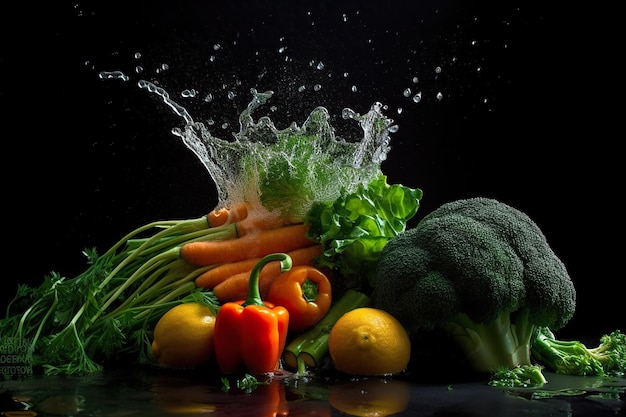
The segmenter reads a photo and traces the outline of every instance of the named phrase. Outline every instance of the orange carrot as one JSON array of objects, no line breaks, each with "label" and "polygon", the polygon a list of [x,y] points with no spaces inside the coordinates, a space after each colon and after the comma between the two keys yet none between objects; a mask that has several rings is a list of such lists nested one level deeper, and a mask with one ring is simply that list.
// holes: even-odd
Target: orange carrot
[{"label": "orange carrot", "polygon": [[[245,300],[248,295],[248,286],[250,275],[250,271],[246,271],[231,276],[222,282],[216,285],[212,290],[217,299],[222,303],[232,301]],[[267,294],[274,280],[281,274],[280,263],[278,261],[267,263],[260,272],[259,277],[259,286],[261,297],[264,298]],[[292,259],[293,266],[302,265],[313,265],[313,259],[322,253],[321,245],[315,245],[308,247],[288,252]]]},{"label": "orange carrot", "polygon": [[307,225],[303,223],[264,230],[248,234],[238,238],[219,241],[201,241],[185,243],[180,249],[181,258],[192,265],[205,266],[239,261],[251,258],[260,257],[273,253],[286,252],[305,247],[311,246],[315,243],[306,237]]},{"label": "orange carrot", "polygon": [[[250,272],[244,272],[232,276],[216,286],[212,290],[216,298],[222,303],[232,301],[245,300],[248,295],[248,288]],[[280,273],[276,275],[268,272],[265,273],[261,272],[259,276],[259,286],[261,298],[264,298],[270,288],[273,281]]]},{"label": "orange carrot", "polygon": [[[249,275],[252,269],[261,258],[257,257],[240,261],[221,264],[200,274],[195,280],[196,286],[202,288],[210,290],[231,277],[237,274],[243,273]],[[321,255],[322,251],[321,245],[315,245],[287,252],[292,259],[293,266],[300,265],[309,265],[314,257]],[[261,272],[262,275],[270,271],[274,271],[280,273],[280,262],[276,261],[265,265]]]},{"label": "orange carrot", "polygon": [[207,217],[209,225],[212,227],[216,227],[231,224],[246,218],[248,213],[248,203],[242,203],[232,208],[221,208],[213,210],[209,212]]},{"label": "orange carrot", "polygon": [[287,226],[293,223],[284,218],[269,216],[256,216],[252,215],[237,222],[237,232],[240,237],[248,234],[255,233],[261,230],[265,230],[270,229]]}]

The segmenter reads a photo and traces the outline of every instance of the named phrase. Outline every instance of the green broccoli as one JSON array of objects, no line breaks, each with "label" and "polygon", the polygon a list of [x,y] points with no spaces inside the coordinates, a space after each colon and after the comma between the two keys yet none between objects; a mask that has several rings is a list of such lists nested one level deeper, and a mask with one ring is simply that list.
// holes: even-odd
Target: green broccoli
[{"label": "green broccoli", "polygon": [[565,341],[556,339],[554,333],[547,327],[536,326],[531,342],[531,353],[534,359],[542,363],[548,368],[557,373],[570,375],[593,376],[611,376],[622,377],[626,371],[626,335],[617,330],[600,338],[600,344],[594,348],[589,348],[581,342],[576,340]]},{"label": "green broccoli", "polygon": [[524,365],[532,365],[530,355],[530,341],[535,326],[548,326],[554,329],[562,328],[573,316],[576,303],[575,288],[564,265],[551,249],[539,227],[524,213],[498,201],[486,198],[473,198],[447,203],[425,216],[414,228],[408,229],[389,240],[381,252],[373,284],[372,302],[374,306],[391,312],[411,334],[440,328],[455,340],[472,370],[485,373],[492,373],[504,367],[511,369]]},{"label": "green broccoli", "polygon": [[504,366],[494,371],[488,385],[499,387],[539,387],[543,385],[547,382],[542,372],[543,368],[539,365],[522,365],[511,369]]}]

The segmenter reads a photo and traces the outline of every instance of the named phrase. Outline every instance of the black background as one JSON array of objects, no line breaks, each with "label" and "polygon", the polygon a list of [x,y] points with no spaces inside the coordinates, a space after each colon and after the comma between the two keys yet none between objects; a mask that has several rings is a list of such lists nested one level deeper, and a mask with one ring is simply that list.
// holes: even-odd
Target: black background
[{"label": "black background", "polygon": [[[249,89],[274,90],[276,111],[265,109],[279,127],[301,122],[319,104],[329,109],[339,136],[355,134],[354,126],[339,117],[344,106],[363,113],[377,100],[388,106],[386,113],[398,123],[400,130],[392,136],[392,149],[382,169],[392,181],[423,189],[425,195],[415,221],[444,202],[475,196],[494,197],[527,213],[542,228],[556,254],[564,261],[578,290],[578,307],[574,318],[560,335],[591,340],[624,325],[622,303],[623,262],[622,153],[618,150],[624,104],[619,102],[622,81],[616,63],[621,52],[609,18],[617,12],[557,2],[433,1],[338,2],[151,1],[51,2],[35,6],[9,6],[5,11],[0,59],[3,138],[4,227],[3,233],[4,299],[11,299],[17,282],[37,283],[52,270],[71,277],[85,270],[83,247],[106,248],[133,228],[158,219],[191,218],[206,213],[216,205],[215,186],[197,158],[170,131],[183,121],[154,96],[136,86],[140,78],[159,83],[199,121],[214,120],[212,134],[225,138],[238,129],[235,119],[250,99]],[[100,72],[120,70],[131,78],[127,81],[99,79]],[[402,91],[422,92],[422,101],[414,104]],[[196,98],[181,97],[184,89],[196,89]],[[211,103],[202,100],[209,92],[216,97]],[[237,94],[233,100],[226,97],[229,90]]]}]

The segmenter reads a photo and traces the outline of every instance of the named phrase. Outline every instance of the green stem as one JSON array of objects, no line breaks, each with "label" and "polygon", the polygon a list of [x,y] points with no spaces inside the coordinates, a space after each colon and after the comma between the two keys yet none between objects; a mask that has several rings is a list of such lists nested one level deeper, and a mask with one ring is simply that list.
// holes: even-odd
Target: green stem
[{"label": "green stem", "polygon": [[334,303],[329,311],[315,326],[304,332],[294,339],[286,346],[283,354],[283,358],[286,364],[291,367],[297,369],[297,374],[306,374],[306,365],[313,367],[318,367],[328,352],[328,339],[332,328],[342,315],[352,310],[369,305],[370,301],[369,297],[365,294],[355,290],[349,289],[342,296],[338,301]]},{"label": "green stem", "polygon": [[154,241],[153,237],[158,235],[169,234],[175,231],[184,233],[209,228],[207,217],[203,216],[199,218],[184,220],[160,221],[150,223],[140,227],[132,231],[122,238],[107,251],[103,256],[107,256],[116,252],[119,248],[123,246],[130,240],[136,236],[144,232],[154,228],[161,228],[163,229],[148,240]]},{"label": "green stem", "polygon": [[179,252],[178,248],[174,248],[151,258],[137,269],[117,290],[100,308],[98,312],[91,318],[92,324],[123,292],[123,291],[139,279],[144,273],[149,271],[161,264],[179,256]]},{"label": "green stem", "polygon": [[268,263],[274,261],[280,261],[281,272],[285,272],[291,269],[292,265],[292,259],[287,253],[275,253],[267,255],[257,262],[251,271],[248,286],[248,297],[242,306],[255,305],[263,306],[264,305],[261,297],[259,285],[259,278],[262,268]]},{"label": "green stem", "polygon": [[162,304],[172,300],[182,295],[190,292],[196,288],[195,283],[193,282],[187,282],[176,289],[168,293],[155,302],[148,306],[146,306],[146,309],[140,313],[137,314],[134,318],[138,321],[140,320],[148,314],[154,309],[159,307]]}]

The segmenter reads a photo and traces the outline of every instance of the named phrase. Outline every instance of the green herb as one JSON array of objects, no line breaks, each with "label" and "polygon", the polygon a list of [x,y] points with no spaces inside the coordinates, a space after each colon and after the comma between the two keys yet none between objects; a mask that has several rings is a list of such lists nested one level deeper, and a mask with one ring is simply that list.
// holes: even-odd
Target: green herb
[{"label": "green herb", "polygon": [[[248,394],[252,392],[260,385],[264,385],[269,384],[269,381],[261,381],[256,377],[250,374],[245,373],[242,378],[236,380],[236,387],[241,390]],[[222,389],[223,392],[230,392],[231,388],[230,380],[226,377],[221,377]]]},{"label": "green herb", "polygon": [[205,270],[185,263],[178,255],[178,246],[190,241],[232,238],[236,235],[234,225],[209,229],[206,217],[197,219],[155,222],[134,230],[119,241],[100,257],[95,249],[84,250],[88,267],[81,275],[69,279],[53,271],[37,288],[19,284],[16,295],[7,308],[5,317],[0,320],[0,334],[4,337],[12,337],[29,342],[34,368],[41,368],[47,374],[81,374],[101,370],[105,362],[129,359],[144,363],[151,360],[150,348],[153,328],[160,317],[170,308],[177,304],[192,301],[201,302],[217,310],[219,303],[211,293],[196,289],[194,278]]}]

